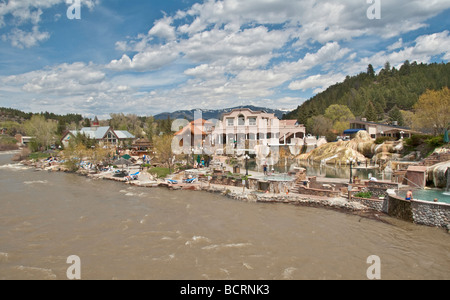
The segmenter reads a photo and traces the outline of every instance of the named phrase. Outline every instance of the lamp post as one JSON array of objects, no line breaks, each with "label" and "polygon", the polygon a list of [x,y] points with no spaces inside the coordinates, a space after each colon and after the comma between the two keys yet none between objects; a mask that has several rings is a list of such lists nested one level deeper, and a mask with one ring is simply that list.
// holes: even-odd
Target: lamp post
[{"label": "lamp post", "polygon": [[354,183],[353,182],[353,174],[352,176],[353,168],[353,163],[355,163],[355,159],[353,158],[351,158],[347,160],[347,164],[351,165],[350,166],[350,184]]},{"label": "lamp post", "polygon": [[250,158],[246,153],[244,157],[245,159],[245,164],[246,172],[246,176],[248,176],[248,159]]}]

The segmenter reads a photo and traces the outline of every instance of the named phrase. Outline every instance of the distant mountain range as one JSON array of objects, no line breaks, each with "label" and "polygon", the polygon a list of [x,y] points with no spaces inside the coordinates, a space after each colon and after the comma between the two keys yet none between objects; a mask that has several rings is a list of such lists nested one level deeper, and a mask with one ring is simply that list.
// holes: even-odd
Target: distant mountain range
[{"label": "distant mountain range", "polygon": [[284,110],[274,109],[259,107],[249,105],[247,106],[242,106],[231,108],[213,110],[205,109],[182,110],[169,113],[168,112],[159,114],[154,116],[155,120],[160,120],[167,119],[169,116],[171,120],[178,119],[186,119],[190,121],[194,121],[194,115],[195,111],[202,111],[202,118],[206,120],[213,119],[221,119],[222,115],[225,113],[231,112],[232,110],[242,108],[247,108],[253,111],[264,111],[268,113],[274,113],[277,118],[282,119],[284,114],[290,113],[292,110]]}]

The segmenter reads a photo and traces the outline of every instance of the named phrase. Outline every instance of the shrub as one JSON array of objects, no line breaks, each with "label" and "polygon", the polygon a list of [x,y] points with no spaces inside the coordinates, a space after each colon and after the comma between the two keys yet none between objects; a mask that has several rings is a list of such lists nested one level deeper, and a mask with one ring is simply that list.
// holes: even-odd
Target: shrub
[{"label": "shrub", "polygon": [[433,147],[440,147],[444,145],[444,137],[442,136],[434,136],[436,137],[431,137],[426,140],[425,142],[429,145]]},{"label": "shrub", "polygon": [[368,199],[372,198],[372,193],[370,192],[360,192],[356,194],[355,193],[354,197],[362,198],[366,198]]}]

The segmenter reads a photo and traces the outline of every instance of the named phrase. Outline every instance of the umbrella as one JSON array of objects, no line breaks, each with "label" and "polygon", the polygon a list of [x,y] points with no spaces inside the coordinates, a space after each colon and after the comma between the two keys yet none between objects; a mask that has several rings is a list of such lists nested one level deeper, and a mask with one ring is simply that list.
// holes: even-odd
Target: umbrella
[{"label": "umbrella", "polygon": [[132,159],[131,158],[131,156],[127,154],[125,155],[123,155],[122,158],[126,160]]},{"label": "umbrella", "polygon": [[444,136],[444,143],[448,143],[450,142],[448,129],[446,129]]},{"label": "umbrella", "polygon": [[115,161],[114,162],[115,165],[122,165],[122,170],[123,168],[123,166],[126,165],[128,166],[132,164],[131,162],[127,160],[122,157],[122,158],[119,159]]}]

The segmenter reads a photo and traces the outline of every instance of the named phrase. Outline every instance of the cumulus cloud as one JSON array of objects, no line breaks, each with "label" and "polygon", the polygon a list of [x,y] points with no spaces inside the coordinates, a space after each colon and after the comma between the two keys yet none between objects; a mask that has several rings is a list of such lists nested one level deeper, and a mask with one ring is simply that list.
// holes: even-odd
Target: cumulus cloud
[{"label": "cumulus cloud", "polygon": [[[5,2],[0,2],[0,28],[8,26],[10,28],[8,33],[2,35],[2,40],[10,40],[12,47],[25,48],[29,48],[37,45],[42,42],[47,41],[50,37],[50,32],[40,32],[38,27],[41,22],[41,16],[43,15],[44,11],[50,8],[68,2],[65,0],[10,0]],[[91,10],[100,3],[99,0],[81,0],[81,4]],[[31,31],[19,27],[26,27],[30,25],[33,27]],[[6,25],[5,18],[10,17],[10,23]]]},{"label": "cumulus cloud", "polygon": [[16,28],[12,30],[9,34],[2,35],[2,40],[6,41],[10,41],[12,46],[23,49],[28,48],[35,46],[39,43],[48,40],[51,35],[47,32],[40,32],[38,27],[34,26],[31,32],[27,32]]},{"label": "cumulus cloud", "polygon": [[[434,56],[440,56],[447,61],[450,57],[449,30],[427,34],[411,39],[415,30],[426,27],[429,19],[450,8],[450,4],[447,0],[425,1],[382,1],[381,20],[371,20],[367,18],[368,1],[354,0],[338,1],[290,0],[207,0],[195,4],[186,10],[173,12],[154,21],[143,32],[115,43],[118,56],[102,66],[88,63],[62,64],[44,69],[4,79],[1,88],[20,87],[21,91],[42,96],[40,100],[50,103],[51,97],[73,98],[78,107],[88,110],[98,107],[120,109],[127,112],[135,107],[147,107],[158,112],[169,109],[231,106],[238,103],[262,103],[275,107],[282,105],[295,107],[305,100],[301,95],[319,92],[351,75],[364,71],[370,63],[376,68],[388,61],[395,67],[406,61],[430,62]],[[9,13],[19,27],[27,23],[34,26],[32,31],[17,28],[2,36],[15,46],[24,48],[35,46],[50,38],[49,33],[39,31],[40,20],[47,8],[61,3],[65,0],[11,0],[8,4],[0,3],[0,22]],[[94,8],[99,2],[91,0],[83,2],[86,7]],[[14,10],[10,3],[16,3]]]},{"label": "cumulus cloud", "polygon": [[289,89],[294,90],[301,90],[305,91],[309,89],[315,89],[313,93],[318,93],[323,91],[330,86],[337,83],[342,81],[345,79],[345,75],[341,74],[329,74],[325,75],[317,74],[319,75],[314,75],[302,80],[290,82]]}]

